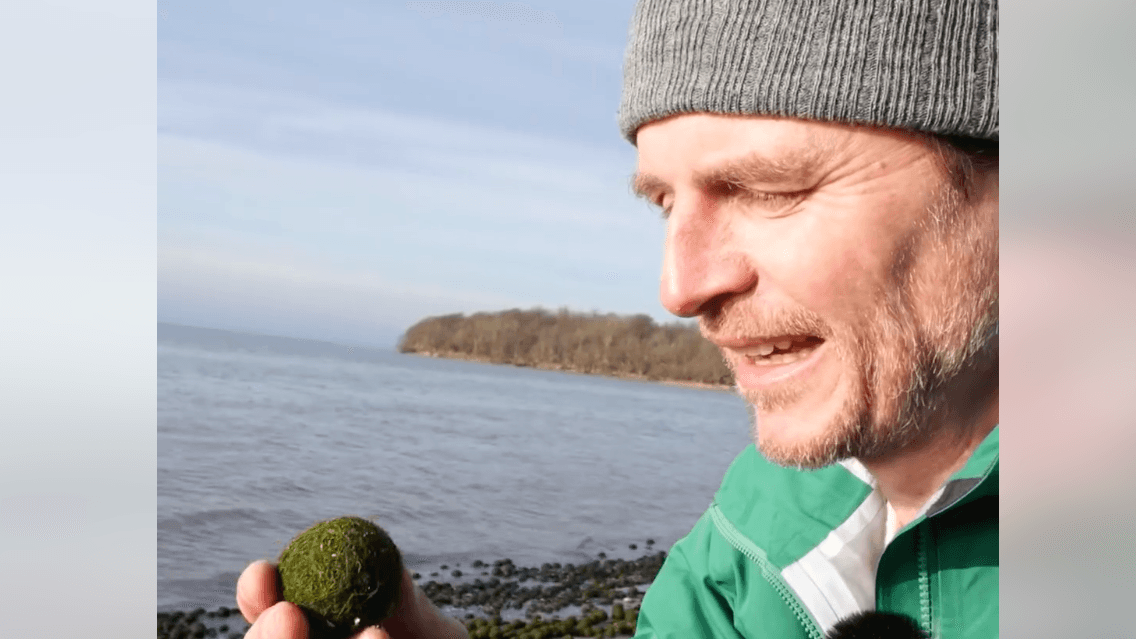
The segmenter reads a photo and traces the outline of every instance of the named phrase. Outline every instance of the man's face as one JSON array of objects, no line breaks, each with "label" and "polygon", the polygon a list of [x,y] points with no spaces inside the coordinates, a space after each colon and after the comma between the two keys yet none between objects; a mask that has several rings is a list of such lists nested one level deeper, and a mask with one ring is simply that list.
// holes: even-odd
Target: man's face
[{"label": "man's face", "polygon": [[962,403],[985,401],[997,386],[997,176],[982,180],[978,196],[968,203],[951,185],[941,159],[925,141],[895,132],[785,119],[696,114],[678,116],[648,124],[639,130],[636,190],[665,210],[668,235],[660,291],[662,303],[677,316],[698,316],[704,335],[719,347],[734,373],[739,390],[755,410],[756,439],[763,453],[777,463],[816,468],[847,457],[880,458],[911,444]]}]

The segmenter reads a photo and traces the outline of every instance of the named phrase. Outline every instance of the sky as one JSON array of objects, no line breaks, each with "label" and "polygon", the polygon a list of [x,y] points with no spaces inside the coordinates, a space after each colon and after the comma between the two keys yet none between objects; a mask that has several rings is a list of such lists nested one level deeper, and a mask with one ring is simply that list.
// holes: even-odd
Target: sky
[{"label": "sky", "polygon": [[627,181],[635,166],[635,149],[621,138],[616,124],[623,48],[633,3],[625,0],[566,3],[383,2],[349,0],[330,5],[285,1],[158,3],[158,321],[363,344],[392,345],[403,330],[427,315],[537,307],[650,315],[661,321],[673,321],[657,298],[664,225],[658,214],[631,194]]}]

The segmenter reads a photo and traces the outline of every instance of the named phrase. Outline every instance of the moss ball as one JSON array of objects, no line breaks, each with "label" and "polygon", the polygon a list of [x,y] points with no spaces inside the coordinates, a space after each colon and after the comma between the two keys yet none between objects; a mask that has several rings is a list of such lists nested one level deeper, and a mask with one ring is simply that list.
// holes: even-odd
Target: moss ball
[{"label": "moss ball", "polygon": [[375,625],[392,615],[397,607],[403,569],[401,554],[387,533],[372,522],[356,517],[343,517],[318,523],[295,537],[279,556],[278,569],[281,581],[283,599],[300,607],[308,618],[312,639],[338,639],[348,637],[366,627]]}]

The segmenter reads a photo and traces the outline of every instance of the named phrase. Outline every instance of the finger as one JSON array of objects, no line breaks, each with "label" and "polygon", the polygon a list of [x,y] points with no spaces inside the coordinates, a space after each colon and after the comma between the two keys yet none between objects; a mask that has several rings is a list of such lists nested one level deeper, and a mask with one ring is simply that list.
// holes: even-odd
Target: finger
[{"label": "finger", "polygon": [[374,635],[378,639],[424,637],[435,639],[468,639],[468,634],[464,624],[457,620],[447,616],[437,609],[421,589],[414,582],[408,570],[404,570],[400,590],[400,600],[398,608],[394,615],[384,621],[382,629],[378,629],[382,634]]},{"label": "finger", "polygon": [[293,604],[286,602],[279,602],[263,612],[247,633],[244,639],[308,639],[309,635],[308,625],[301,610]]},{"label": "finger", "polygon": [[281,599],[277,584],[278,577],[275,566],[268,562],[262,560],[250,564],[242,573],[238,580],[236,596],[238,606],[242,614],[249,623],[254,623],[264,611],[276,604]]},{"label": "finger", "polygon": [[421,592],[406,569],[404,568],[400,583],[400,590],[397,607],[393,615],[384,621],[383,625],[387,628],[380,637],[384,639],[391,634],[397,637],[408,636],[415,631],[422,631],[424,626],[428,626],[432,620],[424,618],[424,612],[422,603],[425,597],[420,597]]},{"label": "finger", "polygon": [[386,633],[383,629],[376,627],[370,627],[365,629],[360,633],[352,637],[351,639],[391,639],[390,635]]}]

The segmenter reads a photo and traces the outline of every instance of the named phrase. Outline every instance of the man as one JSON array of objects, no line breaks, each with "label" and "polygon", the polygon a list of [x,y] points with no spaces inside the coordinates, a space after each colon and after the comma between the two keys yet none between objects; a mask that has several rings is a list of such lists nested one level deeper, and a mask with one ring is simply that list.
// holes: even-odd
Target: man
[{"label": "man", "polygon": [[[720,348],[753,410],[755,443],[735,459],[710,507],[688,536],[677,543],[641,605],[637,637],[820,637],[846,618],[869,609],[908,615],[928,637],[997,637],[998,329],[997,8],[982,0],[855,1],[640,0],[632,22],[620,114],[621,131],[638,149],[636,192],[660,207],[668,223],[660,297],[676,315],[699,318],[703,334]],[[387,629],[391,636],[463,636],[459,625],[439,615],[406,579],[407,604]],[[237,597],[250,620],[274,602],[272,566],[256,563],[243,574]],[[296,612],[279,603],[253,627],[250,637],[285,637],[267,631],[270,622],[300,623]]]}]

